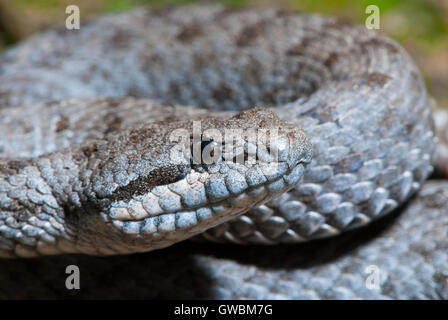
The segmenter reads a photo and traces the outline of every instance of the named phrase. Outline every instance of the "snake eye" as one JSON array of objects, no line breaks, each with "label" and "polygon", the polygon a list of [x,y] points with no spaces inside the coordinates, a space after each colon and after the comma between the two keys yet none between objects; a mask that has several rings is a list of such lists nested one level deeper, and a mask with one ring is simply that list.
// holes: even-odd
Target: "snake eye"
[{"label": "snake eye", "polygon": [[221,157],[221,146],[217,143],[211,139],[204,139],[193,144],[191,152],[192,152],[193,159],[195,163],[209,165],[217,162]]},{"label": "snake eye", "polygon": [[209,145],[213,143],[216,143],[212,140],[204,140],[206,141],[201,141],[201,153],[205,151],[203,150]]}]

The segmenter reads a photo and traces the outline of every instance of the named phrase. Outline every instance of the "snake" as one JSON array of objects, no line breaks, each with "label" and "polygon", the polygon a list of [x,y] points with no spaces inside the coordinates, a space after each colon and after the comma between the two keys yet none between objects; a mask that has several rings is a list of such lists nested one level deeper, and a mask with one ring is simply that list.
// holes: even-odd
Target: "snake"
[{"label": "snake", "polygon": [[[446,182],[424,183],[432,172],[436,141],[428,94],[418,68],[400,44],[379,33],[340,18],[267,8],[234,9],[218,5],[205,4],[162,8],[140,8],[121,13],[105,15],[82,24],[81,30],[54,29],[33,37],[3,52],[0,58],[0,248],[0,297],[53,297],[68,295],[60,276],[44,271],[70,264],[79,264],[90,289],[79,292],[79,297],[99,297],[304,299],[323,298],[444,298],[448,297]],[[179,143],[171,139],[173,133],[181,129],[186,149],[215,147],[224,154],[229,146],[205,134],[210,130],[225,136],[228,129],[238,130],[239,152],[246,157],[252,144],[245,139],[255,132],[271,132],[258,141],[256,162],[239,161],[221,156],[213,163],[173,161],[171,150]],[[378,268],[380,285],[373,288],[366,285],[366,267]],[[195,145],[194,131],[199,121],[202,131]],[[272,146],[266,138],[275,132],[277,138]],[[269,156],[272,147],[278,151],[275,162]],[[411,204],[406,201],[423,188]]]}]

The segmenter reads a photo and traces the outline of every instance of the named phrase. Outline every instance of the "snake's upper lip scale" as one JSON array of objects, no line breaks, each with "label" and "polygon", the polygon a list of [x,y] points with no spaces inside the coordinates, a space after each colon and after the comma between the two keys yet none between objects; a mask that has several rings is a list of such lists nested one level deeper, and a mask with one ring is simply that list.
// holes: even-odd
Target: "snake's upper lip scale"
[{"label": "snake's upper lip scale", "polygon": [[[159,185],[150,188],[142,194],[134,194],[130,199],[118,199],[111,202],[109,209],[109,215],[112,220],[125,221],[138,221],[146,218],[197,209],[207,207],[223,201],[231,201],[236,198],[238,203],[247,202],[245,206],[249,208],[250,199],[243,200],[242,194],[260,186],[270,184],[275,180],[278,191],[284,191],[298,181],[297,171],[293,169],[310,162],[312,154],[312,149],[308,139],[301,129],[293,125],[283,122],[272,112],[265,109],[257,108],[242,113],[234,117],[238,122],[246,117],[258,117],[256,124],[260,123],[277,124],[273,128],[267,127],[255,135],[253,129],[237,137],[241,140],[246,134],[250,136],[249,141],[257,136],[257,161],[253,164],[248,158],[243,164],[236,162],[223,160],[213,164],[193,170],[180,180],[172,183]],[[243,144],[245,152],[249,153],[249,143]],[[286,180],[286,186],[281,183],[283,176]],[[293,170],[295,174],[288,176]],[[272,150],[279,150],[271,154]]]},{"label": "snake's upper lip scale", "polygon": [[[258,178],[244,178],[244,187],[236,188],[237,183],[233,174],[229,173],[223,178],[209,180],[205,183],[204,188],[203,198],[201,202],[197,202],[191,201],[195,194],[189,193],[184,194],[179,193],[177,185],[182,185],[184,182],[179,182],[163,187],[165,191],[157,191],[156,197],[166,195],[167,192],[171,192],[181,197],[182,209],[170,210],[163,210],[150,199],[156,200],[151,193],[146,195],[135,197],[128,203],[116,202],[111,204],[110,218],[119,221],[137,221],[172,213],[188,210],[195,210],[218,205],[236,198],[243,194],[257,194],[262,192],[260,190],[271,184],[271,190],[277,188],[279,192],[285,188],[291,188],[298,183],[304,172],[305,167],[309,162],[309,156],[302,158],[293,166],[286,162],[282,162],[274,165],[282,169],[273,174],[268,172],[264,169],[260,169],[259,166],[255,167]],[[142,203],[146,213],[140,214],[134,209],[141,205],[137,203]],[[185,178],[187,179],[196,172],[192,172]],[[267,164],[265,168],[269,169],[272,165]],[[257,199],[258,203],[263,199]],[[122,207],[123,205],[130,208]],[[284,183],[279,182],[284,181]]]},{"label": "snake's upper lip scale", "polygon": [[186,237],[190,237],[244,213],[252,207],[263,203],[294,187],[299,181],[303,175],[304,171],[304,164],[298,163],[292,170],[288,169],[286,173],[278,178],[273,180],[267,180],[262,184],[248,188],[244,191],[229,198],[203,206],[169,213],[167,212],[156,216],[146,217],[142,219],[123,220],[111,219],[113,225],[127,234],[143,237],[149,237],[152,249],[166,246],[163,241],[179,241]]}]

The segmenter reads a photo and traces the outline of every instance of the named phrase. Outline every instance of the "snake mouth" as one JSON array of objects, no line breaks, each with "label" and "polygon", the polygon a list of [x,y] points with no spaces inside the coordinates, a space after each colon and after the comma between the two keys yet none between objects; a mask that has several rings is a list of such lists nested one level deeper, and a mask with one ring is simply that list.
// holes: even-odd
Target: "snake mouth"
[{"label": "snake mouth", "polygon": [[[266,202],[289,190],[297,184],[303,175],[308,159],[305,158],[291,168],[285,164],[285,170],[280,176],[259,175],[259,181],[248,181],[245,189],[238,192],[234,189],[227,187],[221,183],[227,181],[227,186],[236,186],[235,181],[231,174],[227,175],[225,180],[215,179],[205,184],[203,190],[207,194],[205,203],[195,204],[195,195],[186,193],[182,198],[176,192],[176,183],[156,189],[157,196],[167,199],[176,195],[181,198],[181,208],[177,210],[166,210],[159,212],[160,205],[154,203],[154,193],[134,198],[127,204],[127,208],[120,207],[120,203],[113,204],[109,216],[114,226],[126,234],[149,239],[151,244],[151,249],[156,248],[159,241],[163,248],[165,240],[173,244],[173,240],[183,240],[236,217],[246,212],[251,208]],[[213,198],[206,188],[216,188],[215,190],[226,188],[228,193],[224,198]],[[197,172],[192,172],[186,177],[193,180]],[[152,212],[150,216],[147,211]]]}]

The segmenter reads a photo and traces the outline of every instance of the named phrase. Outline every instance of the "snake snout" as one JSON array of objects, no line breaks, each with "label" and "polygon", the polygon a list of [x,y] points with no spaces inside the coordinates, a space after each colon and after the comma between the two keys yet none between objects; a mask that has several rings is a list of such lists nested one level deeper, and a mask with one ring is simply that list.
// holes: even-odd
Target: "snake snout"
[{"label": "snake snout", "polygon": [[277,135],[271,142],[270,152],[272,161],[269,163],[261,163],[259,164],[268,180],[270,175],[282,178],[282,188],[277,191],[280,193],[284,192],[290,189],[298,183],[302,177],[304,173],[306,165],[311,162],[312,156],[312,146],[306,134],[298,127],[291,125],[285,123],[278,131]]},{"label": "snake snout", "polygon": [[313,149],[310,141],[304,132],[300,129],[296,128],[288,134],[290,150],[289,149],[287,162],[290,168],[292,168],[300,163],[305,165],[310,163],[312,159],[313,153]]}]

